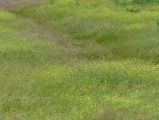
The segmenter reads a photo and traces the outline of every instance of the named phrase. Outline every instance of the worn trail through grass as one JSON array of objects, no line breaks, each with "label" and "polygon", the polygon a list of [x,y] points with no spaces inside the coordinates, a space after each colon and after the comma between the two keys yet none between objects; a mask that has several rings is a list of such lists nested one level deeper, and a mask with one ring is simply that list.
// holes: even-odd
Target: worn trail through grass
[{"label": "worn trail through grass", "polygon": [[12,10],[16,8],[28,6],[27,5],[37,4],[36,3],[44,1],[45,0],[0,0],[0,9],[8,10]]},{"label": "worn trail through grass", "polygon": [[[58,61],[60,60],[69,62],[74,61],[81,61],[78,56],[77,54],[86,55],[88,54],[86,50],[80,47],[82,44],[86,44],[82,42],[73,41],[72,38],[68,37],[68,36],[63,34],[56,30],[50,29],[49,26],[45,26],[44,24],[40,24],[35,20],[41,19],[40,16],[35,19],[32,19],[32,18],[17,14],[15,11],[19,9],[21,9],[31,5],[35,5],[43,2],[46,0],[0,0],[0,7],[1,9],[12,13],[19,17],[19,19],[25,19],[32,22],[35,22],[33,23],[37,25],[28,29],[23,29],[20,33],[19,31],[19,35],[20,37],[27,36],[31,36],[32,38],[39,39],[47,40],[51,42],[52,41],[57,43],[61,45],[62,45],[59,52],[58,52],[54,55],[54,59]],[[88,44],[90,44],[89,42]]]}]

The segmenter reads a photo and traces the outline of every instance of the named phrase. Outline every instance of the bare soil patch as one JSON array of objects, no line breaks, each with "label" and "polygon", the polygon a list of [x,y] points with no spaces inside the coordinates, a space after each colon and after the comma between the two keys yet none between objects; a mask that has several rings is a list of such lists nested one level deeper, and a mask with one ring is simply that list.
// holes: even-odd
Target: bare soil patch
[{"label": "bare soil patch", "polygon": [[34,4],[40,2],[45,1],[43,0],[0,0],[0,9],[6,10],[10,10],[20,7],[25,7],[25,6]]}]

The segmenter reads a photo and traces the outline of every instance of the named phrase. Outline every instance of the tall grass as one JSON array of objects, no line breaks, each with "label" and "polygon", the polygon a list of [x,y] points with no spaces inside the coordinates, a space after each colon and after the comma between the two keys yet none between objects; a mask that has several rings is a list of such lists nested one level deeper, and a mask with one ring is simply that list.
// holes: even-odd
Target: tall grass
[{"label": "tall grass", "polygon": [[[116,6],[109,2],[103,1],[75,1],[71,0],[65,1],[61,0],[57,1],[56,0],[51,3],[47,1],[41,4],[29,6],[8,12],[0,11],[0,31],[4,34],[0,34],[0,106],[0,119],[6,120],[36,119],[49,120],[47,119],[60,120],[103,120],[108,119],[112,120],[147,119],[159,119],[158,93],[159,85],[159,65],[158,49],[159,45],[158,38],[158,25],[156,21],[159,19],[158,13],[159,7],[153,3],[145,7],[137,5]],[[140,10],[137,12],[133,12],[129,10],[134,7]],[[53,35],[59,33],[64,36]]]},{"label": "tall grass", "polygon": [[[46,26],[51,30],[56,30],[68,36],[72,39],[80,41],[85,41],[88,43],[94,43],[94,46],[98,45],[104,50],[99,53],[103,54],[102,58],[112,59],[127,59],[138,58],[151,61],[151,60],[156,58],[152,52],[158,48],[158,26],[157,22],[159,18],[158,11],[158,5],[152,4],[145,6],[129,4],[125,6],[113,6],[110,2],[104,1],[78,1],[78,6],[75,1],[71,0],[65,1],[60,0],[59,2],[55,0],[53,4],[49,3],[36,5],[32,7],[28,7],[13,12],[22,16],[28,17],[35,20],[38,23],[44,26]],[[96,52],[90,54],[90,56],[83,54],[89,58],[95,54],[98,56],[101,56]],[[89,49],[86,45],[83,49],[84,49],[89,53]],[[106,50],[109,55],[104,54]],[[101,57],[96,58],[101,60]],[[155,60],[151,62],[158,61],[159,60]],[[38,17],[40,19],[35,19]],[[93,51],[93,49],[90,50]]]}]

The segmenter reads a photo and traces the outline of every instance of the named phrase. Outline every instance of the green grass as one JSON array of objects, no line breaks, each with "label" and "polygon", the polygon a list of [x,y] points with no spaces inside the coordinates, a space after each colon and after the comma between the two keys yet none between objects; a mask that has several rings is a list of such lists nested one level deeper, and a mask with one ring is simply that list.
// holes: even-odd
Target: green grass
[{"label": "green grass", "polygon": [[[159,19],[159,8],[157,4],[149,4],[144,6],[131,4],[125,5],[116,5],[103,0],[99,1],[86,1],[82,0],[77,3],[72,0],[65,1],[61,0],[51,2],[47,1],[38,4],[16,9],[9,12],[0,11],[0,44],[0,119],[5,120],[21,120],[25,119],[30,120],[75,120],[138,120],[142,119],[147,120],[154,120],[159,119],[159,107],[158,103],[159,85],[159,48],[158,33],[159,27],[157,22]],[[133,12],[134,8],[139,11]]]},{"label": "green grass", "polygon": [[[158,31],[159,27],[157,22],[159,19],[159,8],[157,4],[150,4],[146,6],[133,5],[129,4],[125,6],[115,6],[105,1],[101,1],[97,2],[93,1],[80,1],[78,6],[75,1],[71,0],[66,2],[67,1],[54,1],[53,5],[48,2],[41,4],[35,5],[31,7],[30,6],[13,12],[24,17],[28,17],[36,21],[38,24],[49,27],[49,29],[58,31],[63,34],[67,35],[73,39],[79,41],[90,42],[91,44],[95,42],[94,46],[99,45],[102,49],[103,58],[112,59],[122,59],[138,58],[151,61],[153,55],[155,50],[158,49],[158,36],[159,38]],[[91,56],[102,54],[94,51]],[[130,10],[133,9],[137,9],[140,11],[135,13]],[[88,49],[87,46],[82,47],[88,51],[89,51],[89,47]],[[109,55],[105,54],[105,50]],[[87,55],[87,58],[92,58]],[[99,56],[97,59],[101,59]],[[40,19],[35,19],[38,17]]]}]

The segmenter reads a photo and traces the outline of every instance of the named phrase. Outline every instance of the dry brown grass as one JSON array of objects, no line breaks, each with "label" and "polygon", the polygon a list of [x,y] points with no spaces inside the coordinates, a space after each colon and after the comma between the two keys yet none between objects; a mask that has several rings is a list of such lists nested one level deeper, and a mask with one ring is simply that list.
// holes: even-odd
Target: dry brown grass
[{"label": "dry brown grass", "polygon": [[132,120],[151,120],[149,118],[144,115],[138,115],[138,116],[134,118],[134,116],[132,116],[129,118],[126,117],[127,115],[121,113],[116,111],[116,110],[109,108],[111,109],[105,109],[101,114],[96,117],[93,118],[93,120],[129,120],[127,119]]},{"label": "dry brown grass", "polygon": [[116,111],[112,109],[107,109],[105,110],[104,110],[102,114],[97,117],[96,117],[92,120],[118,120],[116,119],[121,120],[123,119],[117,118],[118,116]]},{"label": "dry brown grass", "polygon": [[6,10],[10,10],[20,7],[22,7],[33,4],[44,1],[45,0],[0,0],[0,9]]}]

